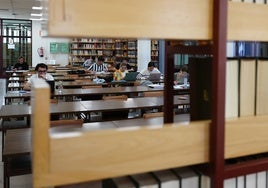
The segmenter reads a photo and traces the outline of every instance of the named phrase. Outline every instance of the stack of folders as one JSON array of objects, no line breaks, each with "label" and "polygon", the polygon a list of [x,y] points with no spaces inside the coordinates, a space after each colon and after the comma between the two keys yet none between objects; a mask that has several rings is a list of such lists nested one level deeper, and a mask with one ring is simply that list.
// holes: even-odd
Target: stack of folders
[{"label": "stack of folders", "polygon": [[[203,169],[195,166],[193,167],[188,167],[176,168],[158,171],[146,173],[132,175],[104,180],[103,183],[103,188],[210,188],[210,178]],[[268,176],[268,171],[264,171],[260,172],[237,177],[224,180],[224,188],[267,188]]]}]

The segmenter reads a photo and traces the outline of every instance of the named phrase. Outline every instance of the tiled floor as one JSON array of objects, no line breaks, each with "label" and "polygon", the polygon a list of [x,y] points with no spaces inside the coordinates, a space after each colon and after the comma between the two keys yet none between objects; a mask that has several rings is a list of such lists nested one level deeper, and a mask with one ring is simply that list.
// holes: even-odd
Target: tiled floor
[{"label": "tiled floor", "polygon": [[[32,175],[25,175],[21,176],[17,176],[11,177],[10,182],[10,188],[31,188],[32,186]],[[4,79],[0,79],[0,104],[3,105],[4,103],[4,97],[6,90],[6,80]],[[3,164],[4,163],[0,162],[0,188],[4,187],[3,186]],[[0,141],[1,139],[2,133],[1,135],[0,133]],[[3,143],[0,143],[0,147],[1,145]],[[0,151],[1,153],[1,149]]]}]

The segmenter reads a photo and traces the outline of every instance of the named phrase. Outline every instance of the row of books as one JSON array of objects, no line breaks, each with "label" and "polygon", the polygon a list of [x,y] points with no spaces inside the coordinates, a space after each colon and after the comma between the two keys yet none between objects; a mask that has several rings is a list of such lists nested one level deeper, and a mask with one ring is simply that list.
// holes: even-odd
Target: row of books
[{"label": "row of books", "polygon": [[[184,167],[180,168],[177,168],[146,173],[139,174],[120,177],[109,179],[103,181],[103,188],[210,188],[210,177],[206,175],[201,171],[197,168],[193,167]],[[267,175],[268,173],[265,171],[261,172],[224,180],[224,188],[266,188]]]},{"label": "row of books", "polygon": [[242,59],[240,60],[228,60],[226,67],[226,117],[236,117],[257,115],[261,115],[268,114],[268,105],[267,96],[268,90],[266,85],[266,81],[268,78],[268,60]]},{"label": "row of books", "polygon": [[231,58],[242,57],[246,57],[253,58],[251,57],[258,58],[268,58],[268,43],[266,42],[254,42],[239,41],[235,42],[228,42],[227,45],[227,57]]},{"label": "row of books", "polygon": [[[251,58],[252,59],[228,59],[226,63],[226,74],[225,117],[228,118],[247,116],[261,115],[268,114],[268,99],[267,101],[268,88],[265,81],[268,80],[268,60],[263,60]],[[189,60],[189,70],[191,78],[190,80],[191,88],[191,120],[210,119],[211,117],[212,93],[211,89],[212,83],[212,58],[204,57],[191,57]]]}]

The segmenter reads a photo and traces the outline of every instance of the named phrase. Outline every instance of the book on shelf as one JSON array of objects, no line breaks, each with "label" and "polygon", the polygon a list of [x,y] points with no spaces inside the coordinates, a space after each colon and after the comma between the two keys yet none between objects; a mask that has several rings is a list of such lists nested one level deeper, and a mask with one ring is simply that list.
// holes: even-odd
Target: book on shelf
[{"label": "book on shelf", "polygon": [[158,171],[152,172],[153,176],[155,177],[159,184],[159,187],[164,188],[178,188],[180,186],[179,181],[179,180],[174,173],[170,170],[162,170]]},{"label": "book on shelf", "polygon": [[268,114],[268,102],[267,97],[268,89],[267,85],[268,75],[268,60],[258,60],[257,63],[257,85],[256,104],[256,113],[257,115],[261,115]]},{"label": "book on shelf", "polygon": [[239,69],[239,63],[237,59],[235,60],[227,60],[226,67],[226,84],[225,111],[225,117],[228,118],[234,117],[238,117],[238,81],[239,77],[238,73]]},{"label": "book on shelf", "polygon": [[130,175],[130,177],[136,186],[138,188],[158,188],[158,183],[156,179],[155,179],[151,173],[144,173],[140,174]]},{"label": "book on shelf", "polygon": [[256,70],[256,63],[255,59],[248,60],[246,59],[242,59],[240,63],[240,98],[239,96],[240,101],[239,102],[240,106],[239,108],[240,112],[240,116],[245,116],[254,115],[255,111],[255,90]]},{"label": "book on shelf", "polygon": [[183,188],[199,188],[199,177],[198,175],[192,168],[188,167],[181,167],[179,168],[173,168],[172,170],[180,180],[180,187]]},{"label": "book on shelf", "polygon": [[125,176],[121,177],[114,178],[103,180],[103,188],[136,188],[136,187],[133,182],[130,178],[129,176]]}]

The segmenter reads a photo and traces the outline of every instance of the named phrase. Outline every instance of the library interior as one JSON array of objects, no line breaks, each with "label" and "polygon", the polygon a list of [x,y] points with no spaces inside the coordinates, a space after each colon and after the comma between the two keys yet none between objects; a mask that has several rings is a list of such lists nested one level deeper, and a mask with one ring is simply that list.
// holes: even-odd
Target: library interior
[{"label": "library interior", "polygon": [[43,188],[47,187],[64,188],[83,187],[94,188],[268,188],[268,102],[267,98],[268,60],[268,0],[168,0],[164,1],[146,0],[125,1],[45,0],[2,0],[0,4],[0,96],[1,107],[0,111],[2,158],[0,165],[0,188]]}]

